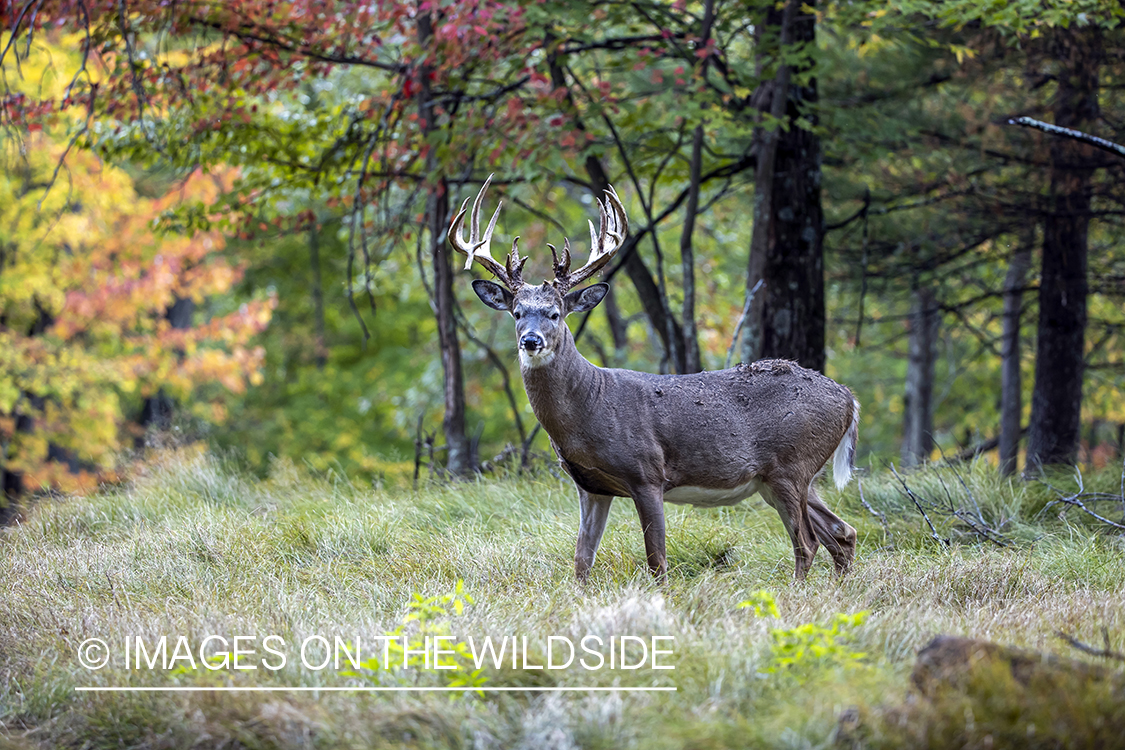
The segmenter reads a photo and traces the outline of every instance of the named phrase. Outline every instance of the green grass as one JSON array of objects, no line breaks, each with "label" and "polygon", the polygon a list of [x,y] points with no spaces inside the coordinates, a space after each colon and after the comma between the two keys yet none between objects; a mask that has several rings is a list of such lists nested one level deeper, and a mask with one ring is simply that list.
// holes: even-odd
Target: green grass
[{"label": "green grass", "polygon": [[[825,488],[826,500],[860,531],[854,571],[838,580],[822,550],[806,583],[793,583],[791,547],[776,514],[757,498],[726,510],[668,508],[669,582],[656,587],[645,569],[640,529],[631,502],[618,500],[589,585],[572,579],[577,504],[570,484],[550,477],[484,481],[410,491],[359,488],[336,476],[316,477],[280,461],[265,481],[250,479],[211,455],[168,454],[129,485],[93,497],[41,501],[21,526],[0,532],[0,744],[16,747],[392,747],[537,748],[819,747],[834,743],[840,715],[853,708],[865,723],[859,746],[987,746],[988,716],[951,734],[937,729],[963,719],[907,699],[915,653],[937,633],[966,635],[1073,657],[1079,655],[1053,636],[1058,629],[1100,646],[1104,628],[1114,649],[1125,648],[1125,545],[1072,510],[1061,516],[1045,486],[1000,480],[983,462],[961,470],[931,469],[903,477],[921,497],[968,507],[1004,533],[1009,548],[985,542],[946,516],[930,514],[947,546],[936,542],[893,476],[880,474],[863,479],[863,497],[888,523],[864,510],[856,482],[840,493]],[[93,673],[77,663],[77,645],[93,636],[116,646],[132,636],[186,635],[195,644],[207,635],[280,634],[290,645],[312,634],[349,638],[391,632],[403,622],[413,595],[436,596],[451,592],[459,579],[474,601],[451,625],[458,636],[527,635],[534,644],[551,635],[675,635],[675,671],[489,671],[488,685],[675,685],[677,693],[490,693],[485,695],[313,693],[84,693],[76,685],[359,685],[334,671],[310,672],[292,662],[282,670],[186,674],[129,670],[116,663]],[[812,661],[798,669],[768,673],[772,629],[830,623],[835,613],[871,610],[848,647],[868,655],[858,670]],[[774,592],[780,618],[758,618],[737,604],[762,588]],[[381,679],[386,684],[441,685],[441,675],[426,671]],[[1086,477],[1086,487],[1117,491],[1120,474]]]}]

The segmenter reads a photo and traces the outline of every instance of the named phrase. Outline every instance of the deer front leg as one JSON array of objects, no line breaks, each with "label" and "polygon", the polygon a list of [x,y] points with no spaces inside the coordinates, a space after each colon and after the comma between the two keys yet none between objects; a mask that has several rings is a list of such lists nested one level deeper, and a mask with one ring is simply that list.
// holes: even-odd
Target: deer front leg
[{"label": "deer front leg", "polygon": [[581,488],[578,488],[580,507],[580,522],[575,559],[575,570],[577,579],[581,582],[585,582],[594,563],[595,556],[606,527],[612,496],[590,494]]},{"label": "deer front leg", "polygon": [[665,524],[662,487],[641,487],[634,490],[633,495],[644,535],[647,561],[650,571],[657,581],[663,583],[666,579],[667,568],[666,559]]}]

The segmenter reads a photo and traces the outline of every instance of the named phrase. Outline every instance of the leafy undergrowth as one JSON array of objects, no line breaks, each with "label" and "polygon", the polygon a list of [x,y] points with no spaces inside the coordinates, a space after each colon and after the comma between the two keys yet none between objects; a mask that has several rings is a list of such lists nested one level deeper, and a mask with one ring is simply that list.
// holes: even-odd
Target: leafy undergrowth
[{"label": "leafy undergrowth", "polygon": [[[848,576],[838,580],[822,551],[806,583],[792,583],[792,551],[778,517],[757,498],[727,509],[668,509],[669,582],[661,587],[649,581],[636,515],[628,501],[617,502],[589,584],[574,583],[572,561],[578,514],[572,488],[552,478],[474,482],[413,492],[373,490],[278,462],[264,482],[248,478],[209,454],[168,453],[129,486],[84,499],[44,500],[20,526],[0,533],[0,745],[19,747],[451,747],[480,748],[849,747],[1078,746],[1079,739],[1105,736],[1079,727],[1113,727],[1121,695],[1070,691],[1068,705],[1015,695],[1000,678],[934,702],[911,694],[910,674],[917,651],[937,633],[964,635],[1072,657],[1081,656],[1054,637],[1060,631],[1121,651],[1125,645],[1125,545],[1073,509],[1062,515],[1046,485],[1001,481],[982,463],[953,474],[936,468],[902,477],[922,498],[951,498],[1002,532],[1007,547],[981,538],[956,517],[934,516],[935,535],[889,473],[864,479],[865,510],[856,485],[823,495],[860,533],[856,563]],[[571,667],[553,670],[470,664],[468,639],[528,637],[528,664],[544,665],[549,635],[579,643],[587,635],[665,639],[670,670]],[[296,646],[315,636],[350,647],[396,633],[414,650],[427,636],[448,635],[450,673],[418,667],[418,656],[407,654],[408,668],[388,666],[401,651],[369,652],[357,663],[310,670],[296,659]],[[193,648],[214,634],[252,636],[254,670],[240,669],[214,652],[206,665],[182,658],[168,669],[127,668],[120,652],[126,641],[182,637]],[[675,687],[676,692],[129,692],[80,692],[79,686],[484,688]],[[79,645],[91,637],[106,640],[114,655],[107,667],[89,671],[78,660]],[[288,663],[270,670],[261,639],[272,633],[287,645]],[[1109,474],[1085,479],[1087,488],[1120,481]],[[329,654],[312,641],[311,660]]]}]

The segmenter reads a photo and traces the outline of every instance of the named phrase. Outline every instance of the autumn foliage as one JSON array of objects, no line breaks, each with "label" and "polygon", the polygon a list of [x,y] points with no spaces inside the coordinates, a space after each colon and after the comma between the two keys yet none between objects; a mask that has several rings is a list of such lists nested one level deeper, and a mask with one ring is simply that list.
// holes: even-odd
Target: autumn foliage
[{"label": "autumn foliage", "polygon": [[[576,331],[582,354],[607,366],[682,372],[754,356],[762,329],[812,332],[800,346],[866,403],[863,451],[897,456],[907,406],[933,400],[934,440],[947,451],[987,445],[1004,424],[1028,425],[1033,362],[1045,348],[1038,329],[1041,247],[1054,201],[1049,141],[1005,123],[1015,115],[1053,118],[1063,37],[1104,38],[1108,56],[1098,65],[1103,116],[1082,126],[1120,141],[1121,110],[1107,93],[1121,88],[1121,5],[1103,0],[1020,0],[992,4],[906,0],[884,3],[563,2],[559,0],[237,0],[216,4],[158,0],[19,0],[0,5],[0,54],[9,79],[0,85],[0,128],[10,135],[4,220],[19,222],[18,240],[2,236],[3,335],[21,340],[4,351],[4,465],[30,471],[51,454],[74,465],[108,466],[146,398],[163,393],[209,419],[231,418],[213,437],[261,469],[279,455],[376,479],[409,475],[426,453],[466,474],[515,443],[521,458],[550,447],[531,425],[505,337],[468,289],[469,275],[450,263],[442,233],[461,202],[490,174],[506,206],[497,237],[520,234],[535,275],[548,266],[546,244],[583,233],[590,199],[612,181],[628,204],[632,242],[607,275],[615,294]],[[1125,445],[1121,392],[1121,163],[1093,165],[1089,309],[1081,403],[1088,444]],[[917,400],[904,394],[915,298],[925,291],[942,321],[925,369],[944,383]],[[200,327],[175,328],[168,307],[194,299]],[[770,237],[776,249],[753,307],[745,303]],[[273,292],[282,300],[259,352],[246,337],[264,322]],[[275,374],[263,387],[230,399],[259,368]],[[1001,362],[1025,379],[999,400]],[[21,364],[50,358],[51,383]],[[177,175],[183,185],[149,187],[153,172]],[[754,216],[768,191],[776,217]],[[804,30],[785,32],[788,4]],[[1022,253],[1026,278],[1006,280]],[[788,79],[791,102],[773,96]],[[773,175],[809,175],[802,186]]]},{"label": "autumn foliage", "polygon": [[[190,300],[202,308],[209,297],[227,292],[243,271],[223,258],[224,237],[216,231],[181,236],[159,233],[159,217],[182,203],[210,203],[235,177],[230,170],[206,174],[198,170],[179,180],[167,194],[153,199],[139,195],[129,174],[86,151],[68,148],[68,140],[47,129],[3,140],[0,188],[0,470],[9,477],[17,477],[25,489],[52,487],[76,489],[113,475],[121,451],[142,431],[135,423],[145,399],[161,391],[166,397],[185,399],[199,383],[218,382],[228,390],[240,393],[257,374],[264,352],[250,340],[268,324],[274,300],[264,297],[185,329],[173,327],[166,312],[179,300]],[[25,68],[22,81],[47,81],[62,86],[62,78]],[[222,418],[222,406],[203,402],[195,406],[204,418]],[[44,47],[43,58],[70,59],[56,48]]]}]

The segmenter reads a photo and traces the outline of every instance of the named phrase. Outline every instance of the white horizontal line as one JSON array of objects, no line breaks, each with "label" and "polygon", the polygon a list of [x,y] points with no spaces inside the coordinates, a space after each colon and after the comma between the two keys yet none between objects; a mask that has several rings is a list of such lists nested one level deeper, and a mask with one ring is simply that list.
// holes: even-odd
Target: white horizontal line
[{"label": "white horizontal line", "polygon": [[472,692],[476,691],[487,692],[677,692],[678,687],[614,687],[592,686],[588,687],[574,686],[532,687],[501,686],[461,687],[419,687],[407,686],[371,687],[325,686],[320,687],[304,686],[263,686],[259,687],[217,686],[213,687],[197,686],[140,686],[136,687],[122,686],[75,686],[74,691],[91,692],[314,692]]}]

